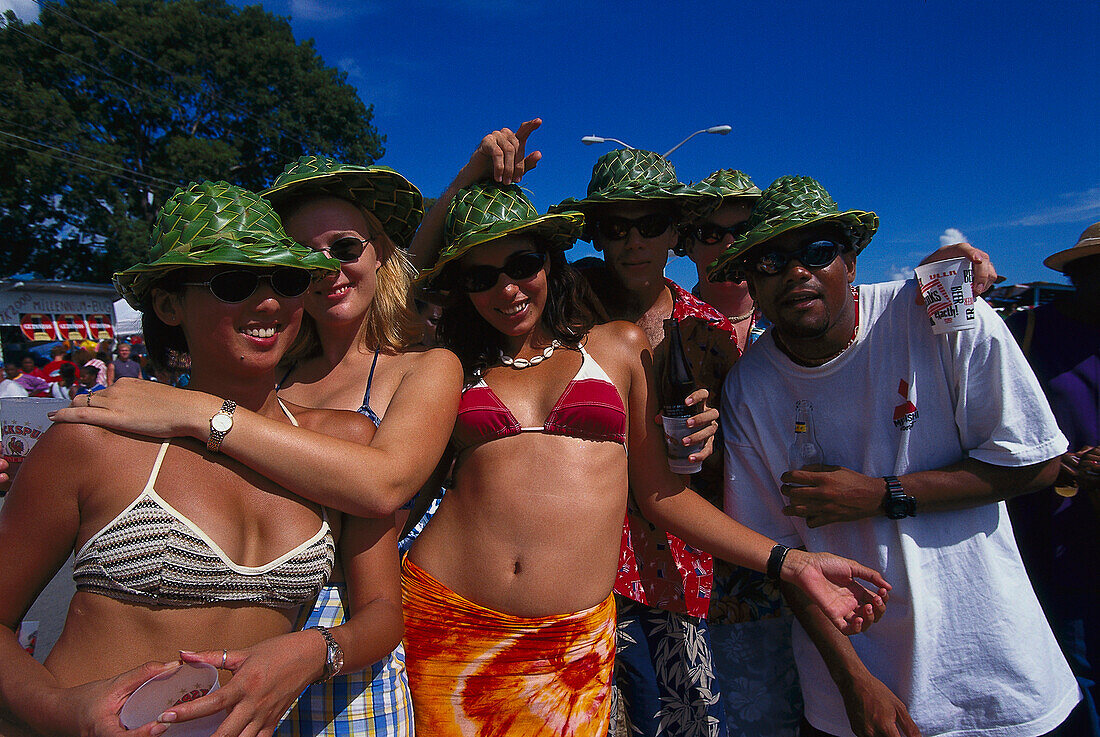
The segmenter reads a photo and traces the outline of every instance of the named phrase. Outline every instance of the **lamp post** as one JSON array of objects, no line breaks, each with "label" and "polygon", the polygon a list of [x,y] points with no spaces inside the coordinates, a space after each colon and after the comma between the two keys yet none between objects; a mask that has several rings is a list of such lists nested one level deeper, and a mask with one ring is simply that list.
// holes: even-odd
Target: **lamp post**
[{"label": "lamp post", "polygon": [[[733,129],[728,125],[717,125],[694,132],[662,155],[663,159],[667,157],[697,135],[705,133],[712,134],[726,135]],[[634,147],[618,139],[607,137],[603,137],[592,135],[588,135],[581,138],[581,142],[586,145],[609,142],[618,144],[629,149],[634,149]]]},{"label": "lamp post", "polygon": [[619,144],[628,149],[633,149],[636,148],[618,139],[607,137],[601,137],[593,135],[583,136],[581,140],[584,145],[591,145],[597,143],[613,142]]},{"label": "lamp post", "polygon": [[728,125],[718,125],[694,132],[662,155],[665,158],[682,146],[697,135],[704,133],[713,134],[726,135],[733,129]]}]

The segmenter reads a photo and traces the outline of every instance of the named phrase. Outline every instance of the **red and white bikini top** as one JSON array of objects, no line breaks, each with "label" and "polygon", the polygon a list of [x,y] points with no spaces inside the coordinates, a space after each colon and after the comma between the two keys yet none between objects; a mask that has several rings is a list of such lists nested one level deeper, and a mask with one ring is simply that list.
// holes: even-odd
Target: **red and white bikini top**
[{"label": "red and white bikini top", "polygon": [[626,410],[616,388],[602,367],[581,347],[582,363],[577,373],[564,390],[542,426],[523,427],[483,379],[463,392],[453,436],[459,451],[497,439],[518,435],[523,432],[540,432],[596,441],[614,442],[626,445]]}]

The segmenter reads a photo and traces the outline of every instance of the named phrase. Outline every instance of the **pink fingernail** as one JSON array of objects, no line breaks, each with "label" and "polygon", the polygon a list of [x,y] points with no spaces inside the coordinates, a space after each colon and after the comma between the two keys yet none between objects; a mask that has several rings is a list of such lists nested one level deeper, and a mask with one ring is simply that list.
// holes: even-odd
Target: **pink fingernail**
[{"label": "pink fingernail", "polygon": [[177,713],[173,711],[166,711],[158,716],[157,721],[161,723],[170,723],[176,721],[177,717]]},{"label": "pink fingernail", "polygon": [[167,731],[170,725],[164,724],[159,724],[159,723],[150,728],[150,735],[156,736],[162,734]]}]

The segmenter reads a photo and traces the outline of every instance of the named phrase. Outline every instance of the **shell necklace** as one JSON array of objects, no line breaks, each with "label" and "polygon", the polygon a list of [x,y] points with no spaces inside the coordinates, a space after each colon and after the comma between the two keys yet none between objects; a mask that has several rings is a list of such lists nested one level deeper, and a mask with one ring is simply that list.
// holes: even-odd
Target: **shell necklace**
[{"label": "shell necklace", "polygon": [[536,354],[529,359],[512,357],[507,355],[501,350],[498,351],[500,362],[504,365],[516,370],[521,370],[541,363],[550,357],[556,349],[562,346],[561,342],[555,339],[543,350],[541,354]]}]

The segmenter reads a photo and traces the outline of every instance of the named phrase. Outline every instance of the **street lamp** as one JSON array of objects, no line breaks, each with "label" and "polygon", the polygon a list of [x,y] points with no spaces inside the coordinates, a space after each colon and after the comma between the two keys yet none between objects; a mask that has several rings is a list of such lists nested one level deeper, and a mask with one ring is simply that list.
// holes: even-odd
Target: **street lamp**
[{"label": "street lamp", "polygon": [[704,133],[711,134],[727,135],[733,129],[728,125],[718,125],[694,132],[662,155],[665,158],[682,146],[697,135]]},{"label": "street lamp", "polygon": [[591,145],[597,143],[613,142],[621,145],[628,149],[632,149],[636,148],[624,142],[614,138],[605,137],[601,137],[593,135],[583,136],[581,140],[584,145]]}]

